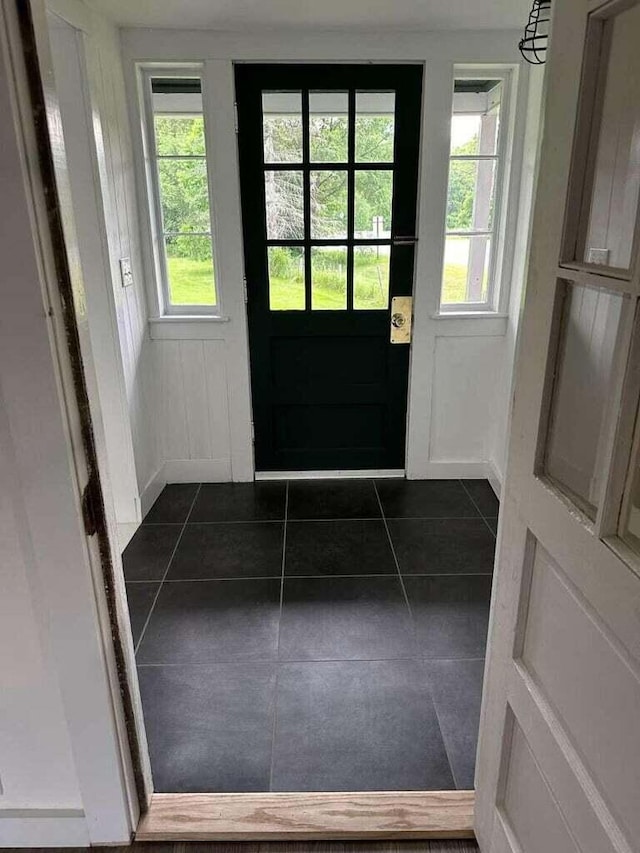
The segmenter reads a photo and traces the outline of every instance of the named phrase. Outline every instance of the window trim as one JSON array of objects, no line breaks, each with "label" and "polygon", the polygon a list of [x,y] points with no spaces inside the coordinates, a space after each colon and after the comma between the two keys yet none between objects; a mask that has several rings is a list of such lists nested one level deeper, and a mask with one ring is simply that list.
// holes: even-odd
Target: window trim
[{"label": "window trim", "polygon": [[[139,101],[145,173],[146,204],[149,217],[149,239],[153,267],[154,289],[158,306],[158,318],[221,318],[222,312],[220,286],[216,253],[216,220],[213,203],[211,156],[211,141],[206,113],[205,72],[203,63],[155,64],[138,64]],[[210,231],[216,304],[178,304],[171,301],[164,243],[165,232],[163,227],[157,155],[156,150],[151,81],[156,77],[175,77],[196,78],[200,80],[203,107],[202,111],[205,143],[204,159],[206,166],[210,221]]]},{"label": "window trim", "polygon": [[[504,249],[507,241],[508,219],[507,213],[510,203],[510,184],[514,142],[514,110],[515,104],[514,91],[517,85],[517,66],[483,64],[479,65],[456,64],[453,68],[453,84],[457,80],[487,79],[498,80],[503,84],[500,106],[500,127],[495,155],[461,155],[452,157],[449,143],[449,154],[447,158],[447,191],[443,213],[444,223],[437,316],[496,316],[504,307],[509,289],[505,286],[511,264]],[[447,236],[459,231],[449,231],[446,227],[446,207],[448,200],[449,171],[452,160],[493,160],[496,164],[494,214],[494,228],[489,232],[492,242],[486,302],[472,302],[448,303],[442,301],[444,277],[444,256]],[[450,118],[454,116],[454,89],[452,85]]]}]

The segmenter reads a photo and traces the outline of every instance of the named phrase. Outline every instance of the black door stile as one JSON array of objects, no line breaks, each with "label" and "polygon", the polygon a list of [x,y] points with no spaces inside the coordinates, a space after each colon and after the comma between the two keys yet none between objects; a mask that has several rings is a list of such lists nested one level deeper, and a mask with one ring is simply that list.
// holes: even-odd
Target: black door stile
[{"label": "black door stile", "polygon": [[[394,245],[393,238],[415,235],[422,81],[421,65],[265,65],[243,64],[235,66],[244,245],[247,290],[256,470],[398,469],[404,468],[409,345],[390,343],[390,309],[392,296],[411,296],[413,284],[414,244]],[[262,92],[302,92],[302,162],[271,163],[265,168],[263,149]],[[393,162],[355,163],[355,122],[356,92],[391,92],[395,93],[395,129]],[[320,163],[310,161],[309,92],[348,92],[348,161]],[[355,183],[357,170],[393,170],[391,238],[374,240],[355,238]],[[265,171],[302,171],[304,231],[301,239],[267,239]],[[310,173],[326,170],[347,172],[347,239],[312,238],[311,231]],[[267,245],[304,248],[304,280],[305,310],[270,310]],[[374,244],[390,246],[389,298],[386,310],[354,309],[354,253],[357,246]],[[311,310],[311,246],[346,247],[346,310]]]}]

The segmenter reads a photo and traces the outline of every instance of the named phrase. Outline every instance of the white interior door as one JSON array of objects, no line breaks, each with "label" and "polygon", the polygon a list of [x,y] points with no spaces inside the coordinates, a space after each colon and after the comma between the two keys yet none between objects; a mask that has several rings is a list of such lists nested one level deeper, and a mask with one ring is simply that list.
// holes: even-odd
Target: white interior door
[{"label": "white interior door", "polygon": [[503,498],[476,778],[476,832],[484,853],[539,853],[640,851],[640,431],[638,427],[640,361],[638,193],[640,180],[640,2],[569,0],[553,4],[554,18],[548,68],[546,109],[526,297],[520,338],[509,455]]}]

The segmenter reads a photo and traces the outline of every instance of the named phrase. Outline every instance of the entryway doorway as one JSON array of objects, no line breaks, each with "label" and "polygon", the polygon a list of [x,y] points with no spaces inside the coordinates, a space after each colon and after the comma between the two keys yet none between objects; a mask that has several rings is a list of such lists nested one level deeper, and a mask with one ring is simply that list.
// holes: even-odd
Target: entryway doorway
[{"label": "entryway doorway", "polygon": [[421,65],[270,65],[237,64],[236,85],[256,471],[402,470],[405,466],[405,443],[422,85]]}]

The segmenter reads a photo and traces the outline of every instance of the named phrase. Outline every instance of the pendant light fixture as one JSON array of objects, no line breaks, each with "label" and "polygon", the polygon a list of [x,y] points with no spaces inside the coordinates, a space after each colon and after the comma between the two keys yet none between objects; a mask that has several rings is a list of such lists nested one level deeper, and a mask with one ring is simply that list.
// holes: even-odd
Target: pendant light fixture
[{"label": "pendant light fixture", "polygon": [[551,0],[533,0],[533,4],[523,36],[518,45],[521,53],[525,60],[531,64],[538,65],[545,63],[549,33]]}]

